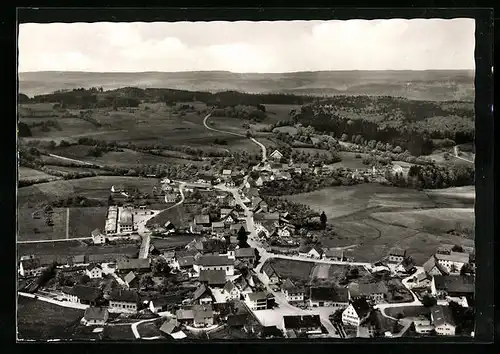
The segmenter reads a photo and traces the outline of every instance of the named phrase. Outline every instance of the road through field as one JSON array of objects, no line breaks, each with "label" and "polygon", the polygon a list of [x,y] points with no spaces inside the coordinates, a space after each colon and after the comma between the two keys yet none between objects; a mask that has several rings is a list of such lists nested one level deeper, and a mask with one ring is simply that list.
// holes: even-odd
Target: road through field
[{"label": "road through field", "polygon": [[95,166],[104,167],[103,165],[100,165],[96,163],[91,163],[80,160],[78,160],[62,156],[54,154],[48,154],[48,156],[65,160],[72,162],[79,163],[91,166]]},{"label": "road through field", "polygon": [[453,148],[455,158],[457,158],[474,164],[474,161],[469,160],[459,156],[458,151],[458,147],[456,146],[454,146],[454,150]]},{"label": "road through field", "polygon": [[92,237],[83,237],[81,238],[73,238],[69,239],[67,238],[59,239],[41,240],[21,241],[17,241],[17,244],[23,244],[42,243],[62,242],[86,240],[92,239]]},{"label": "road through field", "polygon": [[[211,127],[207,124],[208,120],[209,117],[210,119],[211,114],[209,114],[204,118],[203,122],[204,126],[209,130],[221,133],[228,134],[240,137],[242,137],[246,138],[246,135],[241,134],[217,129]],[[255,139],[251,137],[249,139],[260,147],[262,151],[262,162],[265,162],[267,159],[267,152],[266,147]]]}]

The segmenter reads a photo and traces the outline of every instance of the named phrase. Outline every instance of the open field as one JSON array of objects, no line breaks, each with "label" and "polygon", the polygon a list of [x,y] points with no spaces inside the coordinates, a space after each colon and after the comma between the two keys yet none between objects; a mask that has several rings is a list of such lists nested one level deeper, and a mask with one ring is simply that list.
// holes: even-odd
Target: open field
[{"label": "open field", "polygon": [[135,336],[130,325],[106,325],[102,333],[102,339],[105,340],[117,341],[124,340],[136,340]]},{"label": "open field", "polygon": [[276,132],[288,133],[290,135],[296,135],[297,133],[297,128],[290,126],[281,126],[283,127],[278,127],[273,129],[273,133]]},{"label": "open field", "polygon": [[73,238],[90,237],[93,230],[97,228],[103,229],[105,224],[107,209],[106,207],[87,207],[85,208],[69,208],[69,231],[68,229],[69,238]]},{"label": "open field", "polygon": [[79,327],[79,322],[83,316],[84,311],[75,309],[58,306],[50,303],[18,296],[17,305],[17,317],[18,339],[25,339],[43,340],[54,339],[67,339],[71,338],[72,334],[76,327]]},{"label": "open field", "polygon": [[85,120],[79,118],[57,117],[48,117],[46,118],[21,118],[20,121],[30,125],[34,123],[38,123],[50,120],[56,121],[60,128],[58,129],[50,127],[49,131],[42,131],[40,127],[33,127],[30,129],[32,133],[32,137],[38,138],[39,137],[47,138],[54,137],[59,137],[71,139],[73,135],[85,134],[100,131],[95,125]]},{"label": "open field", "polygon": [[430,201],[426,194],[415,190],[398,188],[371,183],[352,186],[344,186],[327,188],[307,193],[298,194],[284,197],[292,201],[308,205],[313,209],[319,211],[324,211],[329,219],[344,216],[370,208],[375,207],[396,207],[411,208],[434,207],[434,203]]},{"label": "open field", "polygon": [[430,309],[426,307],[422,306],[406,306],[404,307],[399,307],[387,308],[384,310],[385,314],[392,317],[397,318],[398,314],[400,314],[404,316],[402,317],[409,318],[413,318],[418,317],[421,315],[430,315]]},{"label": "open field", "polygon": [[[71,89],[81,87],[102,87],[106,90],[129,86],[142,87],[166,87],[174,89],[215,92],[233,90],[243,92],[265,93],[270,92],[290,93],[308,95],[316,94],[323,95],[357,95],[402,96],[414,99],[445,100],[474,100],[474,71],[431,70],[429,71],[340,71],[306,72],[267,74],[247,73],[243,74],[218,71],[210,72],[193,72],[171,73],[164,72],[138,73],[99,73],[77,72],[37,72],[19,73],[19,91],[30,96],[51,92],[61,89]],[[443,82],[451,82],[444,88]]]},{"label": "open field", "polygon": [[340,281],[345,277],[346,272],[355,267],[359,272],[358,281],[367,277],[371,277],[364,267],[358,266],[352,266],[340,265],[328,264],[314,263],[310,278],[312,283],[319,286],[324,286],[333,285],[338,286]]},{"label": "open field", "polygon": [[166,249],[170,249],[186,245],[197,237],[189,235],[178,235],[180,236],[175,236],[160,238],[156,238],[156,237],[151,239],[151,244],[155,246],[156,249],[161,250]]},{"label": "open field", "polygon": [[157,224],[162,226],[169,221],[177,227],[185,226],[192,222],[194,218],[194,216],[200,212],[202,207],[201,205],[193,204],[182,204],[176,207],[166,210],[157,215],[148,221],[146,224],[148,227]]},{"label": "open field", "polygon": [[273,258],[268,260],[276,271],[278,272],[283,279],[289,278],[292,280],[309,281],[311,272],[315,265],[314,263],[310,262],[298,261],[286,259]]},{"label": "open field", "polygon": [[425,192],[433,202],[435,202],[437,206],[441,207],[460,208],[473,208],[475,203],[475,186],[466,186],[462,187],[456,187],[444,189],[429,190],[425,190]]},{"label": "open field", "polygon": [[144,322],[146,323],[142,323],[137,326],[137,329],[141,337],[145,337],[145,338],[161,336],[162,337],[164,336],[163,332],[160,331],[157,325],[153,322]]},{"label": "open field", "polygon": [[475,222],[474,209],[444,208],[435,208],[437,209],[414,210],[410,211],[373,213],[372,217],[384,223],[400,226],[416,230],[420,230],[431,233],[445,233],[456,228],[459,223],[462,227],[473,228]]},{"label": "open field", "polygon": [[[359,169],[365,169],[369,166],[363,164],[362,160],[366,155],[367,154],[360,153],[356,153],[345,151],[340,151],[339,154],[342,160],[343,161],[333,164],[333,166],[347,168],[354,170]],[[356,154],[361,156],[360,158],[356,158]]]},{"label": "open field", "polygon": [[45,172],[40,171],[26,167],[19,166],[18,169],[19,177],[19,181],[51,181],[60,179],[60,177],[53,176],[45,173]]},{"label": "open field", "polygon": [[54,208],[52,215],[53,226],[46,225],[45,218],[42,211],[39,219],[35,219],[32,217],[33,209],[20,208],[17,212],[17,217],[18,233],[17,240],[20,241],[43,240],[60,239],[66,238],[66,221],[67,213],[66,208]]},{"label": "open field", "polygon": [[312,271],[311,278],[324,279],[328,279],[329,277],[329,272],[330,264],[316,264]]},{"label": "open field", "polygon": [[150,193],[154,185],[158,183],[157,179],[134,177],[112,176],[99,176],[72,180],[64,180],[45,183],[24,187],[18,189],[18,207],[33,206],[40,202],[47,201],[53,201],[71,196],[79,195],[84,197],[102,200],[104,201],[108,199],[111,186],[117,184],[121,184],[132,187],[136,187],[141,191]]},{"label": "open field", "polygon": [[89,246],[77,240],[72,241],[37,243],[21,244],[17,244],[17,251],[18,255],[36,254],[40,255],[101,255],[111,254],[124,255],[122,254],[132,255],[136,254],[139,247],[134,244],[111,245],[101,246]]}]

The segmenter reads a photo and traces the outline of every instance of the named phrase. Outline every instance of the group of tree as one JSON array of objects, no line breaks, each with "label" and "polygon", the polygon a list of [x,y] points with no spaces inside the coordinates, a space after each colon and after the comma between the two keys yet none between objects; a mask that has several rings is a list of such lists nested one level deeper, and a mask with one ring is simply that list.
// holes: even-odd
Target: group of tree
[{"label": "group of tree", "polygon": [[19,122],[18,125],[18,136],[21,137],[31,137],[32,135],[31,129],[30,128],[27,124],[23,122]]},{"label": "group of tree", "polygon": [[44,120],[40,122],[34,122],[29,125],[30,129],[34,128],[38,128],[43,132],[48,132],[53,128],[57,130],[61,131],[62,129],[60,125],[57,121],[53,120]]},{"label": "group of tree", "polygon": [[98,199],[93,199],[78,195],[74,195],[64,198],[55,200],[50,202],[50,206],[58,208],[65,207],[95,207],[106,206],[106,202]]},{"label": "group of tree", "polygon": [[237,105],[235,106],[229,106],[222,108],[215,108],[212,112],[212,116],[217,117],[228,117],[244,119],[259,122],[263,121],[266,117],[265,108],[264,110],[260,109],[256,106],[249,106]]}]

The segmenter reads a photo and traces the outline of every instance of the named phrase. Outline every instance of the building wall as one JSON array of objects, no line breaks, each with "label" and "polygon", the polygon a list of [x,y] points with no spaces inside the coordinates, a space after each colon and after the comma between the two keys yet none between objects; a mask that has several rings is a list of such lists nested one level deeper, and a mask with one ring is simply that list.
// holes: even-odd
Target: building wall
[{"label": "building wall", "polygon": [[117,310],[121,310],[123,312],[136,312],[137,310],[137,304],[133,303],[124,302],[120,301],[110,301],[109,303],[109,307]]},{"label": "building wall", "polygon": [[267,309],[267,300],[264,300],[252,301],[248,299],[247,298],[246,302],[248,306],[251,310],[263,310]]},{"label": "building wall", "polygon": [[455,330],[456,330],[455,326],[446,323],[442,325],[435,327],[435,330],[438,335],[455,335]]},{"label": "building wall", "polygon": [[442,266],[450,273],[451,273],[452,264],[453,265],[455,265],[456,271],[454,274],[459,274],[461,270],[461,269],[464,265],[464,263],[460,262],[456,262],[445,260],[438,260],[438,263]]},{"label": "building wall", "polygon": [[230,276],[234,275],[234,267],[233,265],[219,266],[210,266],[198,265],[196,264],[192,266],[197,273],[200,273],[201,270],[223,270],[226,272],[226,276]]},{"label": "building wall", "polygon": [[97,268],[93,268],[91,271],[87,270],[86,269],[86,273],[91,279],[102,278],[102,270],[101,270]]},{"label": "building wall", "polygon": [[80,299],[77,296],[69,294],[64,294],[64,297],[67,301],[75,303],[80,303]]},{"label": "building wall", "polygon": [[290,294],[286,291],[284,291],[285,299],[288,301],[304,301],[304,293],[298,293]]},{"label": "building wall", "polygon": [[353,305],[350,305],[343,311],[342,316],[342,320],[343,324],[351,325],[355,326],[359,326],[361,320],[352,306]]},{"label": "building wall", "polygon": [[390,255],[389,257],[389,261],[392,262],[399,263],[403,261],[405,259],[401,256]]},{"label": "building wall", "polygon": [[[342,302],[324,301],[314,300],[310,299],[310,306],[312,307],[333,307],[336,309],[346,308],[349,304],[346,302]],[[320,302],[323,302],[323,304],[324,305],[320,306]]]}]

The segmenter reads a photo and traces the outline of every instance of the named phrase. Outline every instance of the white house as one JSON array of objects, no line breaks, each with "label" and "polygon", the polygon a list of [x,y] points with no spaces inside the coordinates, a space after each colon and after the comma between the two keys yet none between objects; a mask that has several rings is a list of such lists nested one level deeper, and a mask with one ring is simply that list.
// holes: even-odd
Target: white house
[{"label": "white house", "polygon": [[98,279],[102,278],[103,271],[100,265],[96,264],[91,264],[86,267],[85,274],[89,276],[89,278],[94,279]]},{"label": "white house", "polygon": [[283,284],[281,288],[286,300],[289,302],[299,302],[304,301],[305,291],[304,289],[296,286],[293,283],[290,279],[287,279]]},{"label": "white house", "polygon": [[35,277],[41,275],[43,270],[46,268],[41,265],[41,262],[39,258],[35,258],[34,256],[30,256],[29,258],[25,258],[20,260],[18,271],[20,276],[25,277]]},{"label": "white house", "polygon": [[371,311],[371,308],[364,298],[353,300],[348,306],[342,313],[342,324],[349,325],[357,327],[366,319],[367,319]]},{"label": "white house", "polygon": [[96,229],[91,232],[91,236],[94,244],[104,244],[106,240],[105,237],[104,233],[103,235],[100,229]]},{"label": "white house", "polygon": [[279,237],[290,237],[293,233],[294,231],[292,226],[286,225],[285,226],[278,228],[277,232]]},{"label": "white house", "polygon": [[261,267],[261,272],[263,276],[264,281],[269,285],[273,285],[279,283],[281,279],[280,278],[278,274],[274,269],[269,262],[267,262]]},{"label": "white house", "polygon": [[348,290],[345,288],[323,287],[311,287],[310,290],[309,302],[311,307],[332,307],[336,309],[341,309],[346,308],[349,304],[349,299]]},{"label": "white house", "polygon": [[137,312],[139,298],[137,292],[129,290],[123,290],[119,290],[114,292],[110,295],[109,302],[109,308],[121,312],[126,312],[133,313]]},{"label": "white house", "polygon": [[406,255],[406,250],[404,250],[397,248],[393,248],[389,253],[388,261],[392,263],[400,263],[405,259]]},{"label": "white house", "polygon": [[274,150],[269,157],[272,159],[276,160],[280,160],[282,159],[284,155],[280,152],[278,150]]},{"label": "white house", "polygon": [[469,257],[470,257],[468,253],[458,252],[452,252],[449,255],[445,254],[435,253],[435,257],[439,265],[440,265],[450,274],[460,274],[461,269],[465,264],[469,263]]},{"label": "white house", "polygon": [[415,332],[419,334],[427,334],[431,333],[434,329],[434,325],[432,325],[431,321],[424,316],[416,319],[414,319],[413,323],[415,328]]},{"label": "white house", "polygon": [[446,335],[451,336],[455,335],[456,326],[451,309],[447,306],[434,306],[431,310],[431,320],[437,335]]},{"label": "white house", "polygon": [[225,285],[223,289],[223,292],[226,297],[227,300],[236,300],[240,299],[240,290],[230,281],[228,281]]},{"label": "white house", "polygon": [[253,292],[249,293],[245,293],[245,302],[250,309],[255,311],[256,310],[263,310],[267,309],[268,299],[268,294],[264,292]]}]

